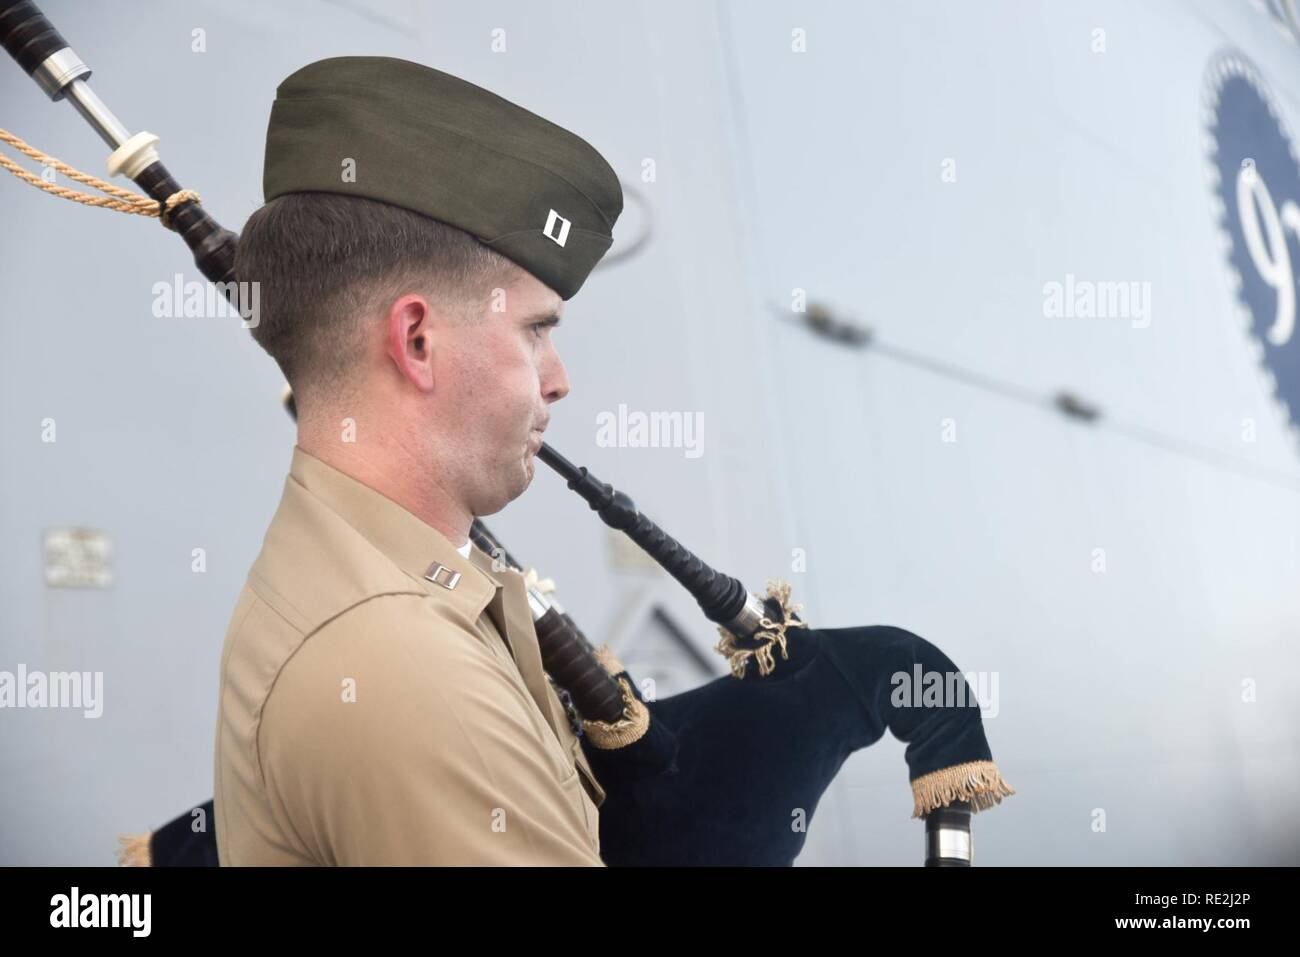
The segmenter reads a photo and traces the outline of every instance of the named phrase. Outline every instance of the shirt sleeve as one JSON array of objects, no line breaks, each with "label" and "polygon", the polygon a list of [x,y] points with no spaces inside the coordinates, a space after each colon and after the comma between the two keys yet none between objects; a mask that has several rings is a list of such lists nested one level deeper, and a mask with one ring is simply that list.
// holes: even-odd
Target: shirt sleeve
[{"label": "shirt sleeve", "polygon": [[257,738],[262,772],[273,812],[313,859],[326,865],[545,866],[603,866],[587,834],[579,777],[557,742],[545,740],[526,708],[535,708],[476,633],[455,623],[420,596],[390,595],[371,599],[346,612],[309,636],[283,667],[264,706]]}]

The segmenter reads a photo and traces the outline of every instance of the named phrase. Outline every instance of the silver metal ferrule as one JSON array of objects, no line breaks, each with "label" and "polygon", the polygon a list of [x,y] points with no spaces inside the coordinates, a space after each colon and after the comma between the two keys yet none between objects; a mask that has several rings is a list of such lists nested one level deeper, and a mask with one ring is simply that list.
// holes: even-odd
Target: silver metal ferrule
[{"label": "silver metal ferrule", "polygon": [[761,621],[768,613],[763,599],[751,593],[747,593],[746,602],[740,613],[724,626],[733,635],[739,638],[749,638],[762,628]]},{"label": "silver metal ferrule", "polygon": [[33,72],[32,76],[51,99],[55,101],[62,98],[64,87],[74,80],[89,78],[91,71],[70,47],[64,47],[47,57]]},{"label": "silver metal ferrule", "polygon": [[63,89],[67,99],[107,144],[115,150],[123,145],[131,138],[131,134],[83,80],[74,79]]},{"label": "silver metal ferrule", "polygon": [[552,603],[548,600],[544,594],[534,587],[530,587],[527,591],[528,600],[533,621],[536,622],[540,620],[552,606]]},{"label": "silver metal ferrule", "polygon": [[943,859],[964,861],[969,864],[973,862],[973,839],[969,829],[940,826],[926,831],[927,843],[927,860]]}]

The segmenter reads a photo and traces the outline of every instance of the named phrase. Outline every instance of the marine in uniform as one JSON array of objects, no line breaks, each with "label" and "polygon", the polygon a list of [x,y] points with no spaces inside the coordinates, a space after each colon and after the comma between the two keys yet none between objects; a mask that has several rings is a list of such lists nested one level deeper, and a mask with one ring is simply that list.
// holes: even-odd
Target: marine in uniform
[{"label": "marine in uniform", "polygon": [[[542,666],[523,579],[468,542],[456,542],[396,501],[297,444],[280,503],[232,615],[223,648],[214,759],[215,826],[221,865],[600,865],[599,807],[604,797]],[[573,134],[481,88],[426,66],[384,57],[340,57],[307,65],[280,84],[268,129],[264,184],[267,200],[293,192],[334,192],[381,200],[458,227],[521,267],[567,301],[610,246],[623,199],[617,177],[597,151]],[[350,182],[339,178],[339,157],[350,157],[365,174]]]}]

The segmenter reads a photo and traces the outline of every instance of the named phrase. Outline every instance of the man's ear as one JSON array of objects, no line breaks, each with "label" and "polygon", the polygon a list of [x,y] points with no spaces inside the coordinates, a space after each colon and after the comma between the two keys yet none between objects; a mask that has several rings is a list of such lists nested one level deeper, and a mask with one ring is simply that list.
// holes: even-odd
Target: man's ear
[{"label": "man's ear", "polygon": [[386,317],[386,352],[401,376],[421,391],[431,391],[433,387],[433,358],[435,346],[435,311],[424,297],[417,294],[407,294],[392,302]]}]

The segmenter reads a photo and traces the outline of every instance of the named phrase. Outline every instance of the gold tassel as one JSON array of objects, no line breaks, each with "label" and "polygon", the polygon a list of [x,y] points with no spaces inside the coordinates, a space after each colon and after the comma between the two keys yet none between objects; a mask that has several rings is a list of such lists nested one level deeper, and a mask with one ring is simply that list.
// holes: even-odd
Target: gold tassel
[{"label": "gold tassel", "polygon": [[141,835],[119,835],[119,848],[117,854],[119,866],[128,867],[147,867],[152,866],[150,843],[152,831]]},{"label": "gold tassel", "polygon": [[791,584],[781,581],[768,581],[767,586],[767,597],[777,601],[782,611],[782,622],[774,622],[766,617],[760,619],[761,629],[754,634],[753,639],[762,643],[755,649],[742,648],[737,645],[737,638],[724,627],[718,627],[721,638],[714,650],[728,658],[733,677],[744,679],[748,660],[753,657],[758,663],[760,677],[768,675],[774,670],[776,663],[772,648],[779,643],[782,659],[788,660],[785,630],[794,627],[807,627],[805,622],[793,619],[794,613],[802,609],[802,604],[790,604]]},{"label": "gold tassel", "polygon": [[624,709],[624,717],[612,723],[595,720],[583,720],[584,732],[594,746],[603,750],[614,750],[631,744],[640,739],[648,729],[650,721],[650,714],[644,703],[632,693],[627,677],[621,677],[617,679],[623,693]]},{"label": "gold tassel", "polygon": [[915,803],[912,818],[922,817],[939,807],[958,801],[970,801],[973,814],[1001,803],[1002,797],[1016,794],[1015,790],[1004,780],[993,761],[976,761],[956,765],[927,774],[911,782]]}]

